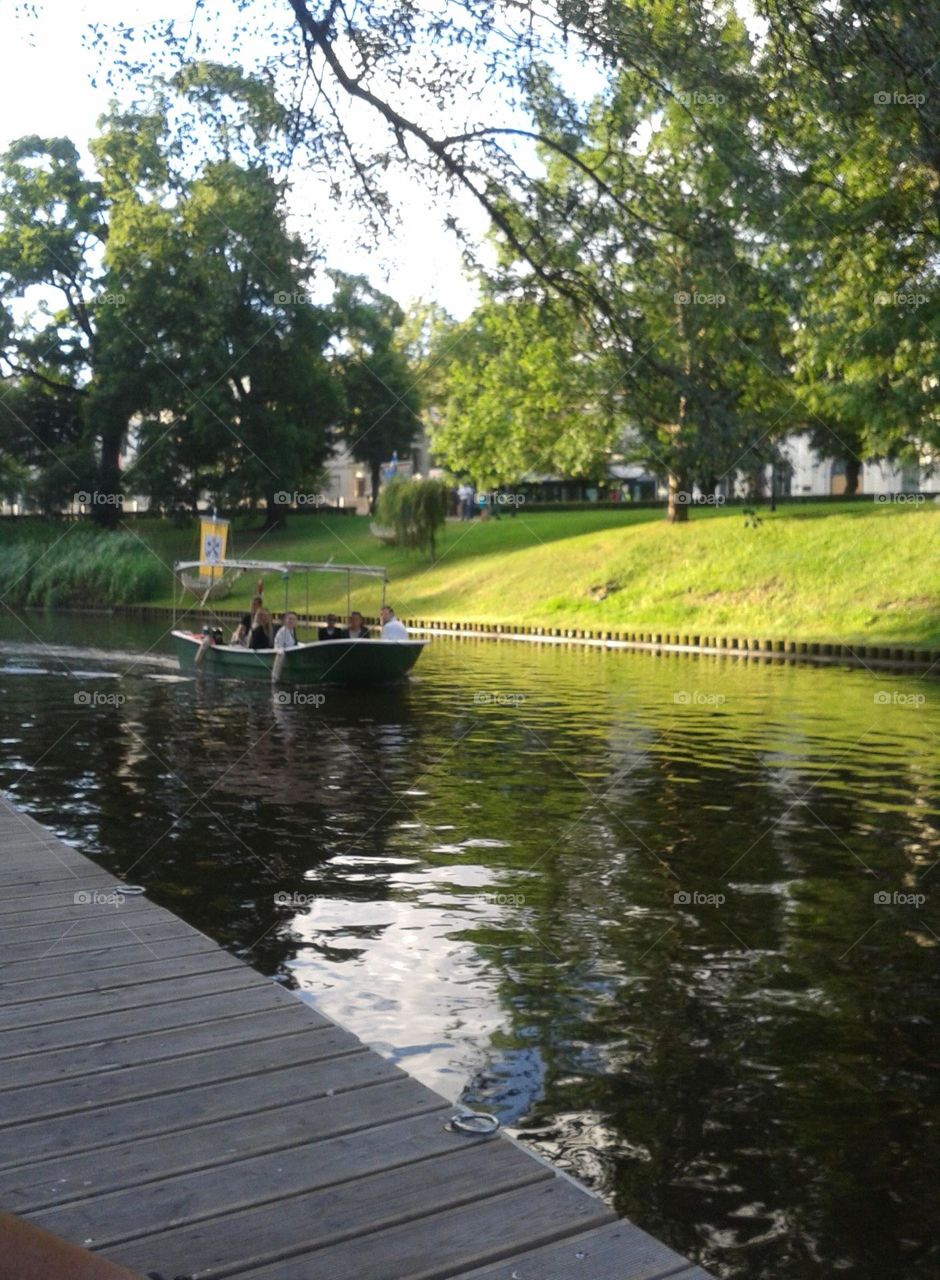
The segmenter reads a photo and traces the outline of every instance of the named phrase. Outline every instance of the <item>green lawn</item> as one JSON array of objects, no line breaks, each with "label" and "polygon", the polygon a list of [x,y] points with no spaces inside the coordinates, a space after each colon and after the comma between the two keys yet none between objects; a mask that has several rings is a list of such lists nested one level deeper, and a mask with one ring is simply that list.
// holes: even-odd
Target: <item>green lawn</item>
[{"label": "green lawn", "polygon": [[[761,513],[762,525],[748,529],[740,509],[694,511],[687,526],[667,526],[660,511],[638,510],[541,513],[530,509],[497,521],[447,524],[433,566],[420,554],[384,548],[371,536],[367,518],[294,515],[287,530],[235,529],[234,552],[238,556],[387,565],[391,580],[389,597],[402,617],[530,623],[562,626],[660,628],[733,635],[940,645],[940,507],[929,501],[918,507],[868,501],[837,506],[795,505]],[[196,531],[144,519],[127,524],[165,562],[196,555]],[[312,581],[310,609],[346,611],[342,579],[320,577]],[[374,615],[378,597],[375,584],[361,579],[353,591],[353,605]],[[254,583],[246,576],[245,589],[225,602],[226,609],[246,604]],[[281,607],[280,585],[269,579],[266,594],[273,607]],[[16,537],[15,522],[3,521],[0,542]],[[306,607],[303,583],[291,594],[294,607]],[[611,584],[606,599],[592,600],[591,587]],[[169,573],[166,593],[152,603],[171,604]]]}]

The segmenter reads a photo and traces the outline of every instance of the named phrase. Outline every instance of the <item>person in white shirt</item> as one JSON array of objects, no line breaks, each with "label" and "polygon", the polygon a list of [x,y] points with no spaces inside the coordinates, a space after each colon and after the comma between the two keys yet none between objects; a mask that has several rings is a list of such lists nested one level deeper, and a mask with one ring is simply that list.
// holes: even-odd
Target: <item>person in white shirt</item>
[{"label": "person in white shirt", "polygon": [[279,650],[284,650],[297,645],[296,629],[299,622],[296,614],[292,612],[285,612],[282,618],[282,623],[277,632],[274,639],[274,649]]},{"label": "person in white shirt", "polygon": [[409,639],[407,630],[403,623],[396,617],[393,609],[386,605],[381,608],[382,633],[382,639],[389,640],[405,640]]}]

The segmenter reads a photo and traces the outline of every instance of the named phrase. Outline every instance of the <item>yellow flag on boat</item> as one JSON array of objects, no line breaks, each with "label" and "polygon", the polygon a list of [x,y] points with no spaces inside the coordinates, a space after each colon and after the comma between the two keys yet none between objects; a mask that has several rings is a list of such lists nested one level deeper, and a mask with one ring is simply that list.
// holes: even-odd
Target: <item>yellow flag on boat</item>
[{"label": "yellow flag on boat", "polygon": [[208,582],[222,576],[224,572],[218,563],[226,558],[228,533],[230,524],[229,520],[206,516],[201,519],[200,528],[200,554],[199,577]]}]

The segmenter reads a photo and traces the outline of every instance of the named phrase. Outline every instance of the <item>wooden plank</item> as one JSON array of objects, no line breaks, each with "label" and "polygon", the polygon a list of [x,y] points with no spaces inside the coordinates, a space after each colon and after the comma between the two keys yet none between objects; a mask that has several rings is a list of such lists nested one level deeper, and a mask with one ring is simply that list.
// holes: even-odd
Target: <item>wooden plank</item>
[{"label": "wooden plank", "polygon": [[87,860],[79,852],[49,833],[44,836],[26,831],[18,830],[11,834],[0,834],[0,867],[13,868],[21,866],[70,868],[80,871],[86,870]]},{"label": "wooden plank", "polygon": [[[152,1267],[154,1257],[171,1275],[218,1276],[283,1257],[287,1240],[292,1250],[321,1249],[378,1228],[410,1221],[445,1207],[473,1203],[482,1197],[537,1182],[552,1181],[552,1173],[510,1143],[496,1140],[317,1191],[279,1199],[275,1213],[266,1204],[148,1236],[141,1240],[101,1248],[101,1254],[134,1270]],[[329,1266],[321,1274],[333,1276]]]},{"label": "wooden plank", "polygon": [[83,863],[83,856],[79,852],[50,835],[45,840],[30,834],[21,834],[13,838],[0,836],[0,868],[7,869],[32,868],[56,868],[61,876],[71,870],[81,873],[87,870]]},{"label": "wooden plank", "polygon": [[[315,1098],[359,1088],[383,1079],[401,1078],[403,1073],[373,1053],[363,1052],[321,1063],[309,1060],[309,1051],[298,1053],[293,1035],[262,1046],[246,1045],[242,1055],[226,1049],[227,1071],[244,1072],[240,1076],[196,1085],[149,1100],[146,1107],[130,1102],[38,1120],[25,1119],[3,1130],[3,1143],[0,1149],[0,1169],[73,1152],[108,1147],[155,1135],[189,1130],[207,1121],[283,1105],[283,1099]],[[244,1073],[246,1056],[254,1062],[248,1073]]]},{"label": "wooden plank", "polygon": [[689,1265],[685,1259],[628,1221],[618,1221],[521,1254],[515,1253],[510,1259],[453,1275],[454,1280],[570,1280],[575,1277],[579,1280],[653,1280],[685,1274]]},{"label": "wooden plank", "polygon": [[[110,922],[120,922],[134,929],[139,924],[164,920],[168,914],[141,896],[128,897],[122,905],[111,905],[103,900],[92,902],[71,901],[70,905],[28,912],[22,917],[12,916],[16,923],[0,924],[0,939],[5,947],[18,941],[63,933],[67,927],[77,936],[93,935]],[[83,885],[75,889],[75,894],[94,892]],[[110,898],[115,891],[109,886],[102,894],[102,898]]]},{"label": "wooden plank", "polygon": [[220,1234],[231,1239],[230,1215],[267,1204],[275,1210],[261,1217],[280,1219],[283,1200],[461,1150],[486,1139],[468,1139],[445,1130],[446,1109],[428,1115],[398,1119],[378,1127],[267,1154],[148,1184],[145,1196],[136,1188],[74,1202],[70,1205],[31,1215],[34,1222],[67,1238],[91,1238],[93,1248],[161,1233],[226,1214],[226,1223]]},{"label": "wooden plank", "polygon": [[208,1122],[197,1128],[128,1141],[105,1149],[54,1156],[30,1165],[0,1171],[0,1203],[19,1213],[111,1191],[136,1187],[175,1175],[213,1167],[249,1156],[318,1143],[344,1133],[354,1133],[398,1119],[442,1110],[441,1098],[407,1076],[376,1081],[350,1092],[324,1098],[301,1098],[263,1110]]},{"label": "wooden plank", "polygon": [[234,1079],[243,1072],[263,1072],[272,1059],[293,1062],[319,1062],[365,1051],[361,1043],[341,1028],[297,1028],[282,1032],[279,1039],[259,1042],[245,1040],[233,1046],[225,1043],[218,1047],[119,1070],[107,1077],[105,1096],[100,1078],[85,1076],[15,1089],[0,1096],[3,1112],[1,1124],[14,1124],[27,1118],[31,1120],[99,1109],[104,1095],[110,1105],[181,1093],[197,1084]]},{"label": "wooden plank", "polygon": [[[100,992],[96,991],[61,996],[51,990],[45,998],[0,1009],[0,1058],[12,1055],[7,1051],[10,1041],[4,1034],[15,1029],[39,1028],[45,1030],[64,1022],[84,1022],[93,1015],[99,1019],[99,1026],[113,1034],[119,1024],[112,1016],[137,1008],[155,1009],[165,1004],[180,1004],[196,997],[253,985],[267,990],[275,984],[245,966],[231,964],[220,970],[116,989],[103,1002]],[[275,985],[275,1003],[294,1005],[297,1001]],[[26,1052],[32,1042],[26,1036],[27,1048],[19,1051]],[[109,1019],[105,1027],[101,1019]],[[106,1004],[107,1013],[100,1012]]]},{"label": "wooden plank", "polygon": [[271,994],[264,980],[249,970],[241,972],[212,974],[185,982],[201,983],[205,990],[200,995],[153,1006],[145,1005],[128,1009],[119,1014],[99,1014],[61,1022],[0,1032],[0,1059],[41,1053],[70,1046],[88,1045],[113,1037],[178,1028],[238,1013],[258,1011],[272,1006]]},{"label": "wooden plank", "polygon": [[0,934],[0,955],[14,959],[18,948],[32,942],[49,944],[67,935],[73,945],[89,948],[102,945],[101,939],[112,942],[115,936],[131,932],[139,934],[146,928],[162,930],[172,927],[179,931],[189,927],[172,915],[148,904],[145,913],[135,914],[124,909],[82,910],[72,919],[35,921],[29,926],[4,928]]},{"label": "wooden plank", "polygon": [[[37,886],[34,891],[22,892],[22,886],[3,886],[0,901],[0,929],[15,927],[18,917],[22,917],[24,926],[42,920],[42,914],[57,912],[60,918],[65,918],[63,909],[75,907],[75,897],[82,892],[107,896],[119,892],[120,882],[107,878],[94,878],[82,876],[64,886],[56,881],[54,890]],[[141,895],[126,896],[125,906],[129,908],[133,904],[146,905],[153,910],[160,910]],[[105,914],[117,908],[107,906],[101,914]],[[91,904],[84,904],[87,911]]]},{"label": "wooden plank", "polygon": [[[223,1047],[303,1031],[318,1031],[299,1002],[292,1007],[271,1008],[260,1000],[258,1010],[173,1029],[172,1034],[164,1030],[45,1053],[38,1057],[32,1055],[4,1060],[0,1079],[0,1091],[34,1086],[53,1081],[60,1087],[62,1082],[92,1075],[89,1101],[100,1100],[102,1088],[107,1088],[109,1101],[116,1101],[117,1091],[127,1090],[126,1069]],[[330,1032],[347,1037],[351,1045],[360,1045],[348,1032],[324,1022],[320,1033]]]},{"label": "wooden plank", "polygon": [[59,947],[43,956],[3,964],[0,968],[4,991],[18,990],[20,984],[33,981],[46,982],[53,978],[110,971],[176,957],[217,954],[221,950],[202,934],[188,928],[165,939],[152,939],[144,943],[126,931],[109,945],[103,943],[96,948],[84,950],[78,953],[63,953]]},{"label": "wooden plank", "polygon": [[146,925],[129,927],[125,922],[115,922],[114,928],[97,934],[74,933],[67,927],[51,936],[6,946],[0,937],[0,965],[4,977],[8,977],[8,968],[48,957],[53,954],[70,955],[84,952],[90,954],[115,946],[134,947],[144,950],[149,942],[184,938],[203,937],[197,931],[168,915],[165,919]]},{"label": "wooden plank", "polygon": [[[530,1249],[535,1244],[559,1239],[613,1219],[613,1215],[602,1203],[564,1178],[552,1178],[536,1185],[504,1194],[495,1194],[449,1211],[444,1211],[382,1231],[373,1231],[337,1245],[294,1255],[264,1267],[239,1266],[228,1271],[195,1271],[195,1277],[231,1275],[243,1280],[444,1280],[471,1266]],[[109,1255],[115,1262],[121,1259],[119,1248]],[[565,1280],[579,1280],[577,1273]]]},{"label": "wooden plank", "polygon": [[242,964],[232,956],[214,946],[204,946],[196,952],[159,960],[148,957],[131,964],[123,964],[101,970],[98,965],[77,973],[70,968],[66,972],[30,977],[24,976],[15,982],[0,981],[0,1008],[9,1008],[20,1004],[49,998],[51,991],[58,997],[81,994],[113,992],[121,988],[172,981],[195,974],[243,968]]},{"label": "wooden plank", "polygon": [[64,868],[60,865],[41,868],[30,866],[19,868],[8,867],[2,860],[2,853],[0,853],[0,892],[42,892],[49,888],[64,890],[80,881],[88,880],[94,883],[109,883],[115,878],[99,868],[92,866],[81,872]]}]

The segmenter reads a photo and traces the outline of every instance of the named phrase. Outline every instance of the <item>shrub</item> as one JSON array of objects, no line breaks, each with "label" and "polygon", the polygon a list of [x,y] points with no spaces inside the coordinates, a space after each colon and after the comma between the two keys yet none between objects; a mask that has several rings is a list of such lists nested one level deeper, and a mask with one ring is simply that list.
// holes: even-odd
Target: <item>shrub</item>
[{"label": "shrub", "polygon": [[397,477],[389,481],[380,492],[376,512],[378,524],[394,528],[399,545],[415,548],[426,548],[433,561],[437,533],[444,525],[449,503],[449,489],[444,482],[436,479],[416,480]]},{"label": "shrub", "polygon": [[57,538],[30,539],[5,545],[0,560],[0,595],[8,604],[44,607],[104,607],[141,601],[151,598],[165,585],[165,571],[158,558],[130,534],[89,530],[72,525]]}]

